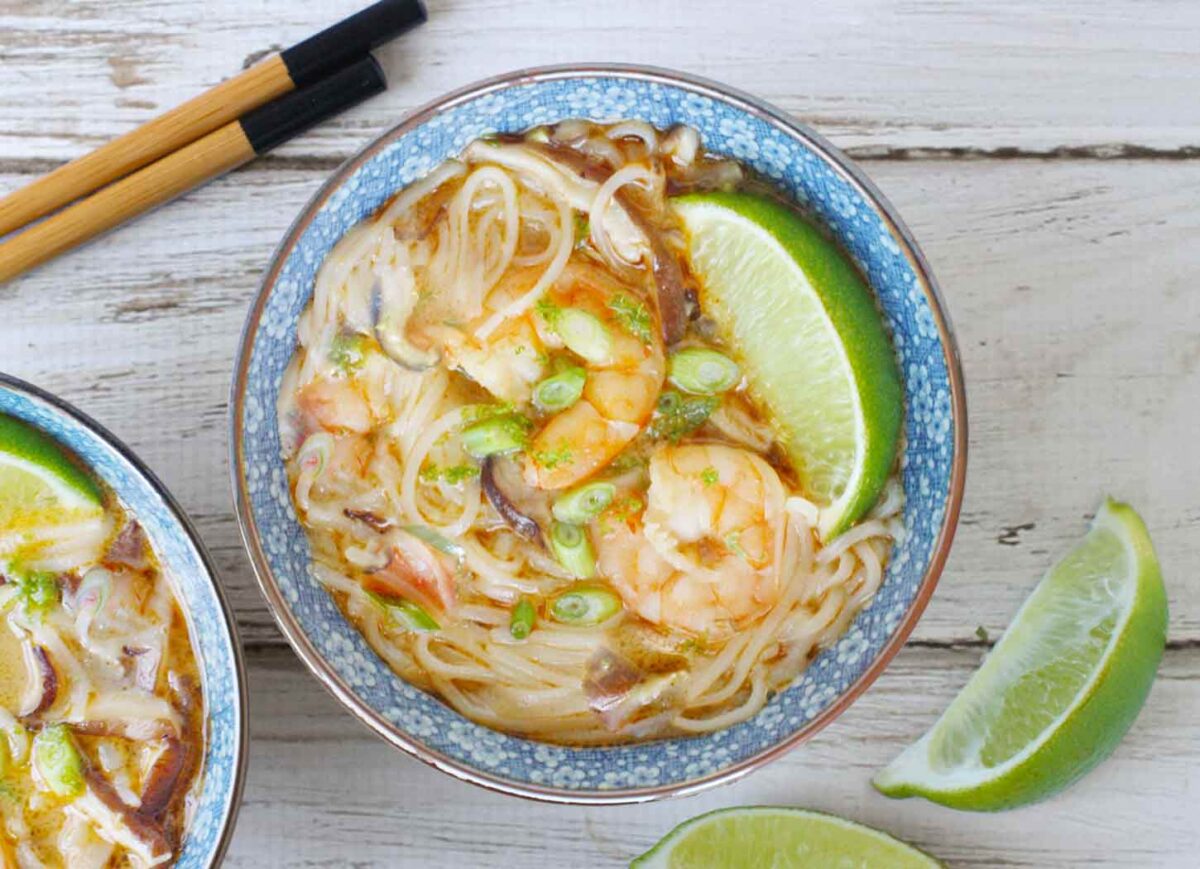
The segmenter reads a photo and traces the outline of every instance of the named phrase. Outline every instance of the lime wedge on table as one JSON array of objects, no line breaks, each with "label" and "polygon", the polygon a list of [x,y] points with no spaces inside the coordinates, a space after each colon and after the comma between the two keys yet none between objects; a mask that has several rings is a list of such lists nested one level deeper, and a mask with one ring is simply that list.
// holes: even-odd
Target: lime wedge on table
[{"label": "lime wedge on table", "polygon": [[8,555],[17,547],[37,547],[37,537],[54,527],[95,519],[103,515],[102,495],[94,481],[68,457],[53,439],[21,421],[5,415],[0,415],[0,555]]},{"label": "lime wedge on table", "polygon": [[819,532],[826,541],[847,529],[875,504],[894,464],[902,418],[902,391],[895,357],[869,288],[847,257],[814,226],[781,203],[748,194],[714,193],[683,196],[673,202],[687,232],[691,267],[702,283],[701,306],[716,322],[740,358],[753,392],[771,413],[807,495],[822,507]]},{"label": "lime wedge on table", "polygon": [[1108,499],[1082,541],[1054,565],[1020,609],[1002,639],[932,729],[875,777],[875,787],[890,797],[920,796],[958,809],[995,810],[1036,802],[1062,790],[1108,756],[1134,721],[1150,689],[1166,641],[1167,603],[1159,566],[1145,525],[1131,507]]},{"label": "lime wedge on table", "polygon": [[830,867],[852,867],[856,869],[927,869],[943,865],[931,857],[880,831],[830,815],[801,809],[774,807],[746,807],[715,811],[690,820],[677,827],[652,849],[633,861],[630,869],[826,869]]}]

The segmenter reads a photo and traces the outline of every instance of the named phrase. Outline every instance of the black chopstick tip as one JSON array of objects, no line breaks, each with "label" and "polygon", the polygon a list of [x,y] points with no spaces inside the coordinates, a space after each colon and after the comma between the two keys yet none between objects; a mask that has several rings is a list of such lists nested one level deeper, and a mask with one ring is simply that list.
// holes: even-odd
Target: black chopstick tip
[{"label": "black chopstick tip", "polygon": [[319,81],[292,92],[249,113],[239,120],[243,131],[256,154],[262,154],[328,118],[349,109],[368,98],[384,91],[387,85],[385,73],[375,57],[368,54],[359,60]]},{"label": "black chopstick tip", "polygon": [[294,85],[299,88],[316,82],[335,70],[352,63],[378,47],[427,21],[427,12],[422,0],[382,0],[280,53]]}]

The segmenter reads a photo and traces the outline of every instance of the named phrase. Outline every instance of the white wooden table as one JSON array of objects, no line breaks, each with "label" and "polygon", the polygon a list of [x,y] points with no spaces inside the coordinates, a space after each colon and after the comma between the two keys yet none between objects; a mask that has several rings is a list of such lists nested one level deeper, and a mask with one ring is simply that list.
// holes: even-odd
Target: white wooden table
[{"label": "white wooden table", "polygon": [[[721,806],[777,802],[834,811],[887,829],[959,866],[1196,866],[1200,859],[1200,119],[1200,6],[1191,0],[909,2],[866,0],[829,4],[716,0],[431,0],[429,24],[382,53],[392,90],[276,153],[0,290],[0,367],[73,401],[115,431],[155,469],[194,518],[217,562],[241,622],[250,670],[252,741],[249,782],[228,864],[238,866],[618,866],[684,818]],[[703,74],[755,93],[796,114],[856,156],[910,223],[941,281],[961,343],[971,412],[970,468],[964,514],[942,585],[908,647],[864,698],[811,743],[738,784],[696,798],[628,808],[551,807],[500,797],[450,779],[390,749],[359,726],[305,673],[278,634],[258,593],[231,514],[225,406],[236,339],[266,260],[295,213],[337,164],[412,108],[453,87],[519,66],[582,60],[649,62]],[[1127,498],[1144,513],[1159,549],[1171,599],[1170,641],[1158,681],[1142,715],[1112,759],[1068,793],[1042,806],[993,816],[959,814],[917,801],[887,801],[869,788],[869,775],[928,725],[967,677],[1049,561],[1078,535],[1105,490]],[[290,43],[351,12],[360,0],[0,0],[0,191],[13,188],[225,77],[265,50]]]}]

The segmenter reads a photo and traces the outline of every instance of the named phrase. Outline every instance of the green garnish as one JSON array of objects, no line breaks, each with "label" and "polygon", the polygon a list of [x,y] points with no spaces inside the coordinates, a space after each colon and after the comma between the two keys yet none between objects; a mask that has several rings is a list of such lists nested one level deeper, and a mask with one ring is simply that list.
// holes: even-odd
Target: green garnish
[{"label": "green garnish", "polygon": [[713,350],[699,347],[688,347],[671,354],[668,364],[668,381],[685,392],[700,395],[714,395],[727,391],[737,384],[742,375],[736,363],[726,356]]},{"label": "green garnish", "polygon": [[466,480],[479,476],[480,470],[478,466],[471,464],[463,464],[446,467],[441,467],[432,463],[423,466],[420,472],[420,476],[423,481],[431,483],[443,481],[451,485],[456,485]]},{"label": "green garnish", "polygon": [[461,419],[464,424],[479,422],[498,417],[513,415],[517,413],[516,405],[510,402],[499,402],[491,404],[478,404],[465,406],[461,413]]},{"label": "green garnish", "polygon": [[426,632],[438,630],[440,626],[436,620],[421,606],[403,598],[366,591],[367,596],[381,609],[392,623],[406,630],[414,632]]},{"label": "green garnish", "polygon": [[71,736],[69,729],[64,725],[58,724],[43,728],[33,740],[32,759],[41,781],[51,792],[60,797],[74,797],[84,790],[82,757]]},{"label": "green garnish", "polygon": [[650,343],[652,336],[652,319],[648,308],[638,300],[631,296],[623,293],[617,293],[608,303],[608,307],[625,330],[644,343]]},{"label": "green garnish", "polygon": [[584,586],[567,592],[557,597],[551,605],[551,612],[556,620],[568,624],[586,626],[593,626],[606,621],[622,609],[621,599],[613,592],[605,588],[594,586]]},{"label": "green garnish", "polygon": [[559,563],[573,576],[579,579],[586,579],[595,575],[595,558],[591,543],[585,530],[578,525],[562,522],[554,522],[549,536],[551,549]]},{"label": "green garnish", "polygon": [[532,454],[532,458],[535,463],[546,470],[552,470],[562,465],[570,465],[573,461],[573,454],[569,445],[564,440],[556,449],[536,451]]},{"label": "green garnish", "polygon": [[561,522],[581,525],[586,523],[606,509],[613,501],[616,489],[612,483],[598,481],[584,484],[569,491],[558,497],[552,507],[553,516]]},{"label": "green garnish", "polygon": [[716,396],[695,396],[687,395],[668,389],[660,397],[655,415],[650,426],[651,437],[668,440],[675,442],[700,427],[720,404],[720,398]]},{"label": "green garnish", "polygon": [[428,544],[440,552],[451,556],[460,561],[464,559],[466,554],[464,548],[433,529],[422,525],[411,524],[399,526],[406,532]]},{"label": "green garnish", "polygon": [[522,640],[528,637],[534,626],[536,618],[536,611],[532,603],[527,598],[521,597],[513,609],[510,622],[510,634],[515,639]]},{"label": "green garnish", "polygon": [[575,246],[578,247],[585,245],[590,236],[590,220],[586,213],[577,211],[574,215],[574,228]]},{"label": "green garnish", "polygon": [[60,590],[54,573],[37,571],[21,571],[10,566],[10,573],[15,580],[16,591],[7,604],[19,603],[27,616],[40,619],[60,602]]},{"label": "green garnish", "polygon": [[560,308],[547,303],[553,309],[549,316],[542,309],[542,303],[539,303],[538,311],[559,336],[569,350],[594,365],[607,364],[611,359],[613,339],[607,328],[599,318],[584,310],[577,308]]},{"label": "green garnish", "polygon": [[533,392],[533,402],[541,410],[548,412],[559,412],[572,406],[581,397],[586,381],[586,371],[580,366],[570,366],[559,373],[544,379],[535,386]]},{"label": "green garnish", "polygon": [[644,456],[640,455],[635,452],[625,452],[620,455],[609,464],[608,470],[614,474],[620,474],[638,468],[644,468],[648,466],[648,459]]},{"label": "green garnish", "polygon": [[474,458],[481,459],[491,455],[506,454],[524,449],[528,443],[528,432],[532,425],[524,417],[514,414],[489,418],[469,426],[461,432],[461,441],[464,450]]},{"label": "green garnish", "polygon": [[740,532],[736,531],[731,531],[725,537],[724,542],[729,549],[745,561],[748,561],[749,557],[745,550],[740,544]]},{"label": "green garnish", "polygon": [[715,467],[709,466],[702,471],[700,476],[703,484],[706,488],[711,486],[719,481],[719,475]]},{"label": "green garnish", "polygon": [[553,329],[562,311],[562,307],[544,297],[536,303],[535,308],[538,315]]},{"label": "green garnish", "polygon": [[358,370],[365,361],[368,347],[368,340],[366,336],[358,333],[348,332],[340,332],[332,340],[328,358],[344,373],[350,374]]}]

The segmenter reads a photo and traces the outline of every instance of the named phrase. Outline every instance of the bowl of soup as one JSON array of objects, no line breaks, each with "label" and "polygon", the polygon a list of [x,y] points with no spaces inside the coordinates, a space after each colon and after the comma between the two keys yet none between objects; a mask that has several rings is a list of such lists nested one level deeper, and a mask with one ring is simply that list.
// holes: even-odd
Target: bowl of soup
[{"label": "bowl of soup", "polygon": [[73,867],[148,866],[209,867],[220,863],[230,837],[241,794],[245,760],[246,714],[243,667],[234,623],[211,563],[190,523],[159,481],[112,434],[61,400],[7,375],[0,375],[0,847],[2,865]]},{"label": "bowl of soup", "polygon": [[286,637],[319,680],[350,710],[390,743],[454,776],[504,792],[551,801],[617,803],[687,793],[746,774],[829,724],[870,684],[904,642],[931,596],[954,534],[965,473],[965,398],[953,336],[929,268],[893,209],[842,153],[787,115],[721,85],[658,69],[600,66],[526,70],[465,88],[415,112],[340,168],[305,208],[275,254],[246,325],[232,389],[232,473],[241,528],[264,593]]}]

